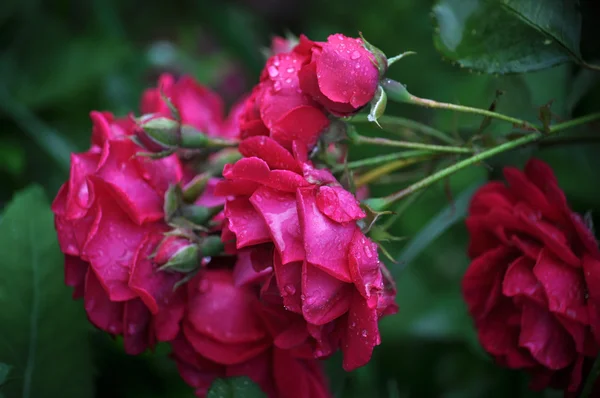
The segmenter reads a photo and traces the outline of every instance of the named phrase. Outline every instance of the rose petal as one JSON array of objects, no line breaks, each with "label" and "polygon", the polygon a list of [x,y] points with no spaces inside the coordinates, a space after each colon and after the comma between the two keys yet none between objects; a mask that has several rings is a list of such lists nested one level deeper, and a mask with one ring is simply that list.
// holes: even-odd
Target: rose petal
[{"label": "rose petal", "polygon": [[302,312],[307,322],[319,325],[325,324],[339,317],[348,311],[352,297],[353,286],[335,278],[315,267],[305,262],[302,268]]},{"label": "rose petal", "polygon": [[133,264],[134,255],[147,233],[156,228],[153,224],[135,225],[113,199],[105,182],[90,176],[97,199],[95,205],[97,214],[88,239],[83,249],[83,256],[88,260],[112,301],[124,301],[136,297],[136,293],[128,286],[129,277]]},{"label": "rose petal", "polygon": [[269,348],[270,342],[265,339],[254,341],[239,343],[223,344],[223,342],[213,339],[195,330],[195,327],[186,322],[183,325],[183,330],[186,337],[196,352],[209,359],[220,364],[227,365],[239,364],[256,356]]},{"label": "rose petal", "polygon": [[137,299],[127,301],[124,305],[124,315],[123,340],[125,352],[130,355],[138,355],[142,353],[153,343],[149,340],[150,336],[149,325],[151,318],[150,313],[141,300]]},{"label": "rose petal", "polygon": [[365,300],[358,292],[354,292],[348,315],[348,324],[344,338],[344,342],[342,346],[343,356],[343,367],[345,371],[350,371],[364,365],[370,361],[373,349],[376,346],[381,342],[377,323],[378,319],[376,310],[369,308]]},{"label": "rose petal", "polygon": [[341,281],[352,282],[348,267],[348,249],[356,227],[352,222],[345,225],[333,221],[327,217],[318,209],[315,188],[299,188],[297,192],[297,200],[299,220],[303,233],[306,261],[319,267],[323,270]]},{"label": "rose petal", "polygon": [[262,136],[258,136],[245,139],[240,144],[238,149],[243,156],[248,157],[256,157],[265,160],[271,170],[276,169],[280,169],[292,171],[297,173],[301,172],[297,162],[289,151],[283,147],[274,140],[268,137]]},{"label": "rose petal", "polygon": [[179,333],[179,324],[184,315],[185,307],[185,294],[184,289],[174,289],[175,284],[183,278],[181,274],[158,271],[154,263],[149,257],[155,250],[162,237],[154,234],[146,237],[139,247],[135,255],[134,264],[129,282],[129,286],[137,293],[153,315],[153,325],[156,338],[160,341],[170,341]]},{"label": "rose petal", "polygon": [[269,229],[261,215],[257,212],[248,199],[244,198],[237,198],[226,203],[224,212],[228,222],[228,227],[235,235],[237,240],[236,245],[237,249],[271,241],[271,237],[269,233]]},{"label": "rose petal", "polygon": [[302,262],[299,261],[282,264],[280,255],[274,254],[274,269],[278,287],[286,310],[298,313],[302,313],[302,303],[301,299],[302,289],[301,285],[302,277]]},{"label": "rose petal", "polygon": [[84,286],[87,272],[89,268],[89,263],[85,262],[81,258],[69,255],[65,255],[65,283],[66,285],[74,288],[73,297],[75,299],[83,297],[85,291]]},{"label": "rose petal", "polygon": [[511,248],[501,246],[497,248],[489,251],[472,261],[463,278],[462,283],[462,287],[463,295],[472,316],[477,320],[486,317],[498,302],[501,296],[502,290],[502,280],[506,271],[507,265],[512,263],[517,257],[517,253]]},{"label": "rose petal", "polygon": [[332,220],[341,223],[362,219],[366,216],[365,212],[361,209],[359,204],[354,195],[339,186],[320,186],[316,196],[316,202],[319,209]]},{"label": "rose petal", "polygon": [[127,139],[120,141],[107,141],[103,149],[103,159],[96,174],[100,178],[110,184],[115,195],[121,206],[137,224],[158,220],[164,218],[162,209],[163,199],[151,186],[147,184],[139,173],[134,157],[137,151],[135,144]]},{"label": "rose petal", "polygon": [[548,310],[565,316],[566,317],[585,324],[589,322],[587,309],[585,299],[585,283],[584,278],[580,271],[561,262],[546,249],[543,249],[533,270],[533,272],[542,285],[546,293],[548,300]]},{"label": "rose petal", "polygon": [[506,272],[503,283],[503,294],[509,297],[520,296],[525,296],[537,302],[541,305],[547,305],[547,299],[542,286],[534,274],[533,268],[536,263],[525,257],[519,257],[509,265],[508,269]]},{"label": "rose petal", "polygon": [[354,233],[349,249],[349,270],[356,288],[358,291],[367,301],[369,308],[374,308],[377,304],[379,294],[383,289],[383,280],[381,270],[381,264],[378,257],[378,246],[364,235],[358,227],[357,227]]},{"label": "rose petal", "polygon": [[546,310],[533,303],[527,302],[523,303],[522,326],[519,341],[520,346],[526,348],[537,361],[544,366],[550,369],[557,370],[565,367],[572,363],[575,359],[576,353],[573,340],[551,314]]},{"label": "rose petal", "polygon": [[295,261],[302,261],[305,256],[296,203],[296,198],[294,194],[280,192],[264,187],[256,190],[249,200],[260,215],[261,215],[269,229],[271,236],[284,264]]},{"label": "rose petal", "polygon": [[278,120],[271,129],[271,137],[287,149],[291,149],[293,141],[300,141],[310,148],[315,145],[320,135],[329,125],[329,120],[325,114],[318,108],[310,105],[303,105],[291,109]]},{"label": "rose petal", "polygon": [[194,329],[198,333],[223,344],[237,344],[254,342],[266,337],[266,332],[262,326],[253,308],[256,299],[251,289],[234,286],[232,274],[226,271],[212,270],[198,276],[188,283],[188,308],[187,321]]},{"label": "rose petal", "polygon": [[123,333],[123,318],[124,304],[122,303],[111,301],[109,297],[97,278],[93,270],[89,269],[87,273],[85,285],[84,306],[91,323],[100,329],[115,335]]}]

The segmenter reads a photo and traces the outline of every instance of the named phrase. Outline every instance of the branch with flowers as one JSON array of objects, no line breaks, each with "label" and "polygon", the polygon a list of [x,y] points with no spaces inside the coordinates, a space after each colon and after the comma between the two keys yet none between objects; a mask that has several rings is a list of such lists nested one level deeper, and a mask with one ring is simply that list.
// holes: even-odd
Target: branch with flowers
[{"label": "branch with flowers", "polygon": [[[553,124],[544,107],[538,124],[490,110],[424,99],[409,93],[404,85],[387,77],[388,68],[411,53],[389,57],[364,39],[333,34],[323,43],[306,38],[277,39],[254,90],[225,116],[220,98],[191,78],[161,75],[157,87],[143,92],[140,115],[118,119],[108,112],[92,112],[91,144],[86,152],[72,154],[68,181],[61,188],[52,205],[57,236],[64,258],[65,282],[83,302],[89,321],[98,329],[122,338],[125,353],[138,355],[162,342],[169,343],[181,377],[203,398],[220,379],[246,375],[269,397],[331,397],[321,362],[341,350],[343,370],[351,371],[368,364],[376,347],[382,343],[378,321],[387,316],[402,317],[402,303],[396,303],[395,265],[385,266],[381,256],[394,237],[386,232],[422,191],[460,171],[517,148],[552,141],[557,134],[586,127],[600,119],[600,112]],[[472,198],[466,223],[472,238],[467,252],[472,261],[462,281],[462,292],[483,348],[502,366],[528,371],[534,390],[551,386],[565,390],[567,396],[596,396],[600,332],[600,253],[590,225],[570,208],[549,165],[531,158],[523,171],[508,166],[503,172],[507,183],[487,182]],[[385,113],[389,101],[480,116],[483,127],[496,120],[509,126],[513,134],[489,142],[466,141],[417,121]],[[421,172],[388,196],[371,197],[368,185],[409,169]],[[356,159],[352,156],[364,146],[381,146],[393,152]],[[363,133],[366,126],[376,126],[381,136]]]}]

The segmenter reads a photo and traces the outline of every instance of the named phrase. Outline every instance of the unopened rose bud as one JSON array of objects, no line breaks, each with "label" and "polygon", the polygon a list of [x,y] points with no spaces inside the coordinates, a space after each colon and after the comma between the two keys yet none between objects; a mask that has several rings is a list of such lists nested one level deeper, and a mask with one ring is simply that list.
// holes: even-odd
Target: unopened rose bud
[{"label": "unopened rose bud", "polygon": [[200,264],[200,250],[198,245],[184,238],[177,236],[167,236],[160,244],[153,259],[155,263],[159,265],[161,270],[167,270],[186,273],[196,270]]},{"label": "unopened rose bud", "polygon": [[339,116],[348,116],[357,112],[374,98],[380,79],[387,69],[387,61],[383,53],[362,39],[347,37],[341,34],[335,34],[328,37],[327,42],[318,42],[302,41],[298,47],[303,51],[310,52],[310,61],[303,65],[298,75],[302,91],[310,96],[332,114]]},{"label": "unopened rose bud", "polygon": [[137,136],[141,143],[150,150],[165,150],[177,148],[198,148],[211,147],[219,144],[221,140],[210,139],[204,134],[191,126],[181,124],[175,120],[161,116],[156,116],[151,114],[142,116],[138,121],[138,128]]},{"label": "unopened rose bud", "polygon": [[183,201],[187,203],[194,203],[200,196],[204,191],[212,175],[208,172],[197,175],[189,182],[183,187]]}]

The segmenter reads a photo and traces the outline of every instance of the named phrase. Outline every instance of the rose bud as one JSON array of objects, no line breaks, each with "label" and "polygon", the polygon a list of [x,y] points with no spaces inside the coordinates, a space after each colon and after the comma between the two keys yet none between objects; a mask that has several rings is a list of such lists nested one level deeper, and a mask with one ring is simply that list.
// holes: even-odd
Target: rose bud
[{"label": "rose bud", "polygon": [[303,65],[298,75],[302,91],[309,95],[331,113],[338,116],[348,116],[357,112],[374,98],[381,75],[381,71],[387,68],[385,58],[379,53],[375,54],[367,49],[363,39],[347,37],[341,34],[335,34],[328,37],[327,42],[312,42],[302,36],[296,51],[309,52],[310,56],[309,61]]}]

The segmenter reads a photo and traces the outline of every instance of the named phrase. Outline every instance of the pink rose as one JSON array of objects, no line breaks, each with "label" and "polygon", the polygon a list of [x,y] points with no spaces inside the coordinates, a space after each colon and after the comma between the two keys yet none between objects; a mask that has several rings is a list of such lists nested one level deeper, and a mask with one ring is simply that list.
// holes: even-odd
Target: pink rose
[{"label": "pink rose", "polygon": [[338,116],[347,116],[357,112],[374,98],[380,78],[379,69],[386,65],[379,65],[375,56],[364,47],[363,39],[352,38],[339,34],[329,35],[327,42],[312,42],[301,36],[301,47],[304,42],[305,46],[301,52],[307,55],[308,59],[303,65],[298,75],[301,90],[323,106],[328,111]]},{"label": "pink rose", "polygon": [[167,229],[163,219],[163,198],[169,184],[181,180],[182,168],[177,158],[171,157],[153,161],[136,155],[140,149],[126,136],[133,133],[122,128],[130,122],[117,120],[110,115],[93,112],[94,129],[91,149],[86,152],[72,155],[69,181],[62,186],[52,206],[61,250],[65,253],[65,283],[74,288],[74,297],[84,297],[86,311],[91,322],[99,328],[115,335],[123,335],[126,352],[133,354],[140,353],[157,341],[168,341],[176,336],[180,319],[183,314],[183,298],[180,291],[173,293],[173,285],[180,279],[179,275],[155,271],[158,266],[148,259]]},{"label": "pink rose", "polygon": [[[272,260],[262,256],[264,268],[273,267],[277,286],[285,308],[300,315],[310,335],[322,346],[333,346],[331,350],[314,350],[314,357],[327,356],[340,346],[344,354],[344,366],[348,371],[369,362],[373,348],[380,343],[377,321],[381,316],[397,311],[394,302],[395,291],[392,282],[383,279],[376,245],[364,236],[356,222],[366,216],[354,196],[342,188],[329,171],[315,169],[307,159],[305,147],[299,143],[294,143],[294,155],[270,137],[249,137],[241,143],[239,149],[245,157],[234,164],[226,166],[223,173],[225,179],[216,186],[216,194],[228,196],[225,208],[226,225],[222,234],[234,235],[237,249],[251,248],[262,251],[266,244],[275,245]],[[335,333],[321,333],[327,330]]]},{"label": "pink rose", "polygon": [[260,82],[254,89],[246,102],[245,108],[240,117],[241,138],[260,135],[269,136],[286,148],[290,149],[293,141],[298,140],[311,147],[315,145],[320,135],[329,125],[329,120],[318,104],[300,90],[298,75],[301,65],[306,61],[306,57],[295,51],[274,54],[268,61],[261,75]]}]

